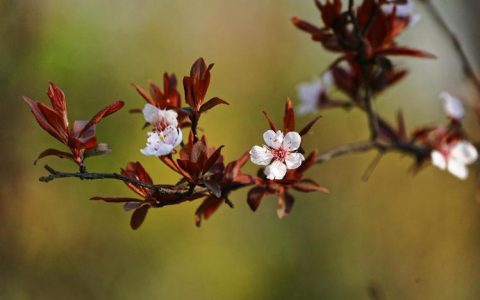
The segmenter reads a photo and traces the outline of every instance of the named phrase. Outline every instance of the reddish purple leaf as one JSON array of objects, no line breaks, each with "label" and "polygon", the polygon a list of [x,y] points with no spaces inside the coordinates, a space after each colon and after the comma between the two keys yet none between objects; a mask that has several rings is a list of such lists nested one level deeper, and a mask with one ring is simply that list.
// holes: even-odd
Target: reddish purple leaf
[{"label": "reddish purple leaf", "polygon": [[67,152],[62,151],[55,149],[48,149],[39,154],[39,155],[35,161],[34,160],[34,165],[36,165],[38,161],[39,160],[45,157],[50,156],[55,156],[64,159],[69,159],[73,161],[75,161],[75,160],[72,154]]},{"label": "reddish purple leaf", "polygon": [[131,228],[135,230],[139,228],[142,224],[143,223],[149,208],[151,207],[147,205],[144,205],[134,211],[131,218],[130,224]]}]

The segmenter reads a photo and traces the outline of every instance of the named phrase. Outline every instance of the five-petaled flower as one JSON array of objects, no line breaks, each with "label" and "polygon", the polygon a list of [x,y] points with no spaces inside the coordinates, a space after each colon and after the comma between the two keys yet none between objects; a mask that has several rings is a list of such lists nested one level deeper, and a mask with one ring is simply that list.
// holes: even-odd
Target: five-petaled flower
[{"label": "five-petaled flower", "polygon": [[319,118],[317,117],[307,124],[304,128],[299,131],[295,131],[295,115],[291,100],[287,100],[285,107],[283,122],[283,131],[279,130],[265,111],[264,114],[270,126],[270,130],[264,132],[263,137],[266,145],[262,146],[253,146],[250,151],[250,158],[253,163],[258,165],[265,166],[264,174],[271,180],[279,180],[283,179],[288,170],[293,170],[299,167],[305,159],[303,155],[296,151],[300,149],[301,141],[301,137],[310,131],[310,130]]},{"label": "five-petaled flower", "polygon": [[174,110],[160,109],[150,104],[146,104],[143,110],[143,113],[146,121],[154,127],[153,131],[149,132],[146,147],[141,149],[141,153],[148,156],[162,156],[170,154],[182,141],[182,131],[178,127],[177,114]]},{"label": "five-petaled flower", "polygon": [[266,145],[262,146],[254,146],[250,151],[250,157],[252,162],[257,165],[266,166],[264,173],[269,180],[278,180],[283,179],[288,169],[295,169],[299,167],[305,158],[301,153],[295,152],[299,149],[301,142],[301,136],[296,132],[291,131],[285,135],[279,130],[276,132],[272,130],[268,130],[263,135]]},{"label": "five-petaled flower", "polygon": [[452,96],[446,92],[442,92],[439,96],[442,102],[445,113],[450,118],[450,125],[446,128],[439,126],[432,133],[434,142],[430,156],[432,164],[442,170],[447,170],[452,174],[460,179],[465,180],[468,176],[468,170],[467,166],[474,163],[478,158],[478,150],[467,139],[461,127],[461,121],[465,112],[464,108],[460,100]]},{"label": "five-petaled flower", "polygon": [[110,150],[106,144],[101,144],[97,143],[96,132],[96,125],[104,118],[122,108],[125,102],[120,101],[115,101],[101,110],[89,120],[81,120],[74,121],[71,127],[68,119],[65,94],[59,87],[50,82],[47,94],[52,104],[51,108],[37,101],[35,101],[25,96],[23,98],[30,108],[39,125],[52,136],[70,148],[71,153],[55,149],[47,149],[40,154],[37,160],[47,156],[55,156],[70,159],[82,167],[84,166],[84,159],[90,156],[108,153]]},{"label": "five-petaled flower", "polygon": [[475,147],[469,142],[465,140],[462,140],[457,142],[443,145],[442,147],[431,152],[431,156],[432,164],[442,170],[447,170],[453,175],[463,180],[468,177],[468,170],[467,166],[475,162],[478,158],[478,153]]},{"label": "five-petaled flower", "polygon": [[[182,103],[180,94],[177,88],[177,79],[175,74],[164,73],[163,80],[163,92],[160,87],[154,83],[150,82],[149,87],[150,93],[147,93],[143,88],[136,84],[133,84],[139,94],[144,98],[146,102],[160,109],[165,109],[174,110],[178,114],[177,118],[178,122],[178,127],[183,128],[189,126],[190,121],[189,120],[188,115],[182,108]],[[140,113],[143,111],[140,109],[131,109],[130,112],[136,113]]]},{"label": "five-petaled flower", "polygon": [[277,211],[278,218],[285,218],[291,211],[295,201],[293,195],[289,192],[293,190],[306,193],[311,192],[316,192],[329,193],[328,189],[320,185],[312,179],[304,178],[304,173],[316,163],[317,155],[317,151],[316,150],[309,154],[301,166],[293,170],[289,170],[283,179],[273,181],[266,178],[260,173],[256,179],[255,177],[256,184],[248,193],[247,198],[247,202],[252,211],[256,211],[264,198],[270,195],[275,195],[278,197],[277,202],[278,206]]}]

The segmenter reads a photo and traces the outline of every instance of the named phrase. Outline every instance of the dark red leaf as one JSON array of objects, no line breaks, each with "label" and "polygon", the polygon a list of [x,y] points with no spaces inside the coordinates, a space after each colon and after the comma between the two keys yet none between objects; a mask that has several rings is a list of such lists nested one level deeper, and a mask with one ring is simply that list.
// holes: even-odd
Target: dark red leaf
[{"label": "dark red leaf", "polygon": [[321,186],[313,180],[311,179],[305,179],[300,182],[294,184],[293,187],[295,189],[302,192],[312,192],[316,191],[324,193],[329,193],[329,190],[326,188]]},{"label": "dark red leaf", "polygon": [[260,187],[255,187],[251,189],[250,189],[247,196],[247,202],[249,206],[252,211],[256,211],[258,208],[260,204],[262,199],[267,195],[267,191],[264,188]]},{"label": "dark red leaf", "polygon": [[155,100],[142,88],[138,85],[134,83],[132,83],[132,84],[140,95],[149,103],[153,105],[155,105]]},{"label": "dark red leaf", "polygon": [[92,126],[99,123],[102,119],[114,113],[120,109],[124,106],[124,102],[122,101],[115,101],[101,110],[88,122],[78,136],[82,136],[84,133],[86,131]]},{"label": "dark red leaf", "polygon": [[306,125],[306,126],[298,133],[302,136],[308,133],[316,122],[322,117],[320,116],[318,116],[315,118]]},{"label": "dark red leaf", "polygon": [[412,49],[404,47],[393,47],[395,48],[390,48],[383,50],[378,51],[377,54],[390,55],[396,55],[409,56],[421,58],[425,58],[436,59],[437,57],[433,54],[420,50]]},{"label": "dark red leaf", "polygon": [[320,41],[324,39],[325,38],[325,34],[324,33],[321,29],[316,26],[297,17],[293,17],[291,20],[294,25],[299,29],[310,34],[311,35],[313,40]]},{"label": "dark red leaf", "polygon": [[65,144],[67,143],[65,136],[62,134],[55,128],[50,124],[46,117],[40,109],[38,105],[40,104],[40,103],[29,98],[25,96],[23,98],[24,100],[29,106],[35,118],[40,126],[52,136],[58,140]]},{"label": "dark red leaf", "polygon": [[206,102],[201,106],[200,111],[201,113],[205,112],[214,107],[220,104],[224,104],[229,105],[229,103],[217,97],[215,97]]},{"label": "dark red leaf", "polygon": [[68,124],[67,111],[65,97],[64,92],[57,86],[54,83],[50,82],[47,94],[51,102],[52,106],[53,109],[58,112],[61,117],[62,115],[64,128],[68,128]]},{"label": "dark red leaf", "polygon": [[220,205],[224,202],[223,199],[212,196],[208,197],[208,199],[207,197],[197,209],[195,213],[195,221],[197,226],[201,225],[202,218],[207,219],[217,210]]},{"label": "dark red leaf", "polygon": [[292,100],[288,99],[285,106],[284,119],[283,117],[284,132],[285,134],[291,131],[295,131],[295,114],[293,109]]},{"label": "dark red leaf", "polygon": [[89,199],[92,200],[99,200],[104,201],[110,203],[116,203],[135,202],[143,202],[144,200],[134,198],[122,197],[104,197],[96,196]]},{"label": "dark red leaf", "polygon": [[204,173],[210,170],[210,169],[217,161],[219,159],[221,154],[221,150],[224,146],[223,145],[221,146],[215,150],[215,152],[209,157],[204,166],[202,172]]},{"label": "dark red leaf", "polygon": [[278,130],[274,123],[267,113],[264,110],[263,113],[268,122],[271,129],[272,130],[276,132],[278,131]]},{"label": "dark red leaf", "polygon": [[404,141],[407,141],[408,137],[407,136],[407,132],[404,118],[403,113],[400,109],[397,113],[397,114],[398,134],[399,138]]},{"label": "dark red leaf", "polygon": [[40,153],[40,154],[34,162],[34,165],[36,165],[38,161],[39,160],[45,157],[50,156],[56,156],[63,159],[69,159],[73,161],[75,161],[75,160],[72,154],[67,152],[62,151],[55,149],[48,149]]},{"label": "dark red leaf", "polygon": [[[121,175],[137,180],[148,183],[153,184],[152,180],[150,176],[139,162],[130,162],[125,169],[121,169]],[[146,187],[140,186],[130,182],[125,182],[126,185],[133,191],[142,197],[146,198],[154,191]]]},{"label": "dark red leaf", "polygon": [[134,211],[131,218],[130,224],[131,228],[135,230],[139,228],[142,224],[150,207],[151,206],[145,205],[144,205]]}]

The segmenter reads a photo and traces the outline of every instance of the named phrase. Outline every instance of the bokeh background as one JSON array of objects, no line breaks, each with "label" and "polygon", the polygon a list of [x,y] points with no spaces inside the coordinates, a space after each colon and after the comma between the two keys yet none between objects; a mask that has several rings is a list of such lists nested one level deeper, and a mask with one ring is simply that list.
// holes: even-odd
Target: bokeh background
[{"label": "bokeh background", "polygon": [[[200,56],[215,64],[209,95],[225,98],[232,105],[217,108],[202,119],[202,125],[213,145],[225,144],[224,153],[229,161],[256,143],[261,143],[261,134],[267,127],[260,110],[268,110],[278,121],[287,95],[296,100],[295,86],[321,72],[334,58],[291,25],[289,18],[296,15],[319,23],[313,1],[283,0],[241,1],[147,0],[142,1],[84,0],[0,0],[0,139],[2,143],[0,150],[0,299],[370,299],[368,289],[372,285],[388,299],[480,299],[480,208],[475,195],[477,187],[476,173],[463,182],[430,166],[414,177],[406,173],[412,160],[396,154],[386,155],[367,183],[360,179],[375,153],[368,153],[343,157],[314,168],[309,174],[331,190],[331,195],[301,194],[291,215],[285,220],[277,220],[275,198],[267,199],[255,214],[246,206],[244,190],[233,195],[235,210],[223,207],[199,229],[194,226],[193,214],[198,202],[151,211],[144,225],[137,231],[129,230],[129,216],[119,206],[87,201],[91,196],[133,195],[121,182],[83,182],[72,179],[41,183],[36,179],[45,173],[41,166],[31,164],[40,151],[60,145],[39,128],[21,98],[22,94],[45,102],[48,81],[53,81],[66,91],[71,119],[87,118],[113,99],[125,99],[128,109],[142,106],[144,102],[129,83],[136,82],[146,87],[149,79],[160,83],[163,71],[175,72],[180,77],[187,73],[192,62]],[[438,54],[439,60],[395,59],[412,71],[409,77],[378,99],[377,108],[390,120],[398,108],[403,108],[409,128],[445,121],[437,94],[446,89],[473,106],[478,98],[464,74],[450,42],[419,3],[417,9],[423,16],[422,22],[401,37],[402,42]],[[177,178],[155,159],[143,157],[139,152],[145,140],[141,116],[128,114],[126,109],[104,121],[98,132],[100,139],[115,149],[111,155],[88,160],[89,170],[116,171],[130,161],[140,160],[159,182],[173,182]],[[343,143],[362,140],[368,136],[365,117],[357,112],[327,111],[306,141],[306,148],[328,149]],[[444,1],[435,2],[467,47],[472,62],[478,55],[476,25],[474,1]],[[480,138],[476,116],[470,111],[465,121],[467,130],[477,142]],[[74,165],[50,157],[43,162],[62,170],[74,170]],[[253,172],[257,169],[249,163],[246,169]]]}]

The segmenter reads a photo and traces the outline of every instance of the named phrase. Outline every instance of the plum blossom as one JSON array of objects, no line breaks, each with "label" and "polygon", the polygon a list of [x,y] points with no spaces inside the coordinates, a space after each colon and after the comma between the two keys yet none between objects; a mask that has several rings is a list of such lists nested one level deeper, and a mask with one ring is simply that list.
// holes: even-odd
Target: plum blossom
[{"label": "plum blossom", "polygon": [[443,104],[443,106],[444,110],[448,117],[458,121],[462,119],[465,113],[465,111],[461,101],[458,99],[452,96],[447,92],[442,92],[439,96]]},{"label": "plum blossom", "polygon": [[297,93],[301,103],[298,109],[299,114],[303,115],[314,112],[318,107],[318,105],[322,96],[334,83],[334,79],[331,71],[327,71],[321,78],[316,78],[310,82],[300,83],[297,88]]},{"label": "plum blossom", "polygon": [[420,15],[414,12],[414,1],[412,0],[408,0],[406,4],[403,5],[390,3],[383,6],[382,9],[386,14],[390,14],[394,11],[395,5],[396,7],[396,16],[398,17],[409,18],[409,27],[411,27],[418,23],[421,19]]},{"label": "plum blossom", "polygon": [[288,169],[295,169],[299,167],[305,159],[301,153],[295,152],[299,149],[301,142],[301,137],[299,133],[291,131],[284,136],[281,130],[276,131],[268,130],[263,135],[266,145],[262,146],[253,146],[249,153],[251,161],[255,164],[263,166],[266,166],[264,173],[268,179],[272,180],[276,179],[280,180],[283,179]]},{"label": "plum blossom", "polygon": [[442,170],[448,170],[452,174],[460,179],[465,180],[468,176],[468,170],[467,166],[475,162],[478,157],[478,153],[475,147],[469,142],[465,140],[456,142],[452,145],[448,145],[439,150],[432,150],[431,156],[432,164]]},{"label": "plum blossom", "polygon": [[146,121],[155,127],[152,132],[148,132],[148,137],[146,147],[140,150],[143,155],[150,156],[162,156],[170,154],[182,141],[182,132],[178,127],[177,114],[174,110],[160,109],[150,104],[146,104],[143,110],[143,113]]}]

